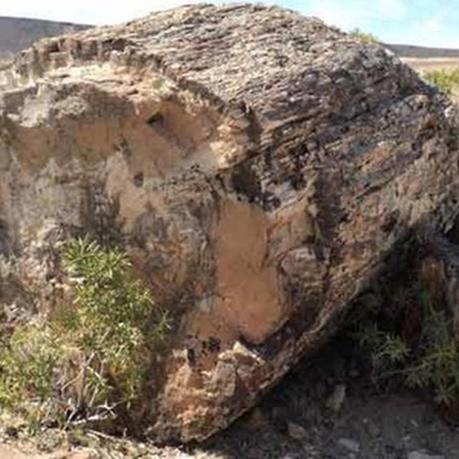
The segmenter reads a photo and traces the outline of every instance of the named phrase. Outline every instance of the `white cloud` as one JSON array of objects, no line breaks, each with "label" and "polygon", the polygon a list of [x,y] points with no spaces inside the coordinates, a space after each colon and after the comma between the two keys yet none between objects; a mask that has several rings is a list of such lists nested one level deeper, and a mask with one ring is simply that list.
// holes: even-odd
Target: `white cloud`
[{"label": "white cloud", "polygon": [[[378,19],[398,21],[402,21],[408,16],[409,12],[409,8],[408,4],[406,0],[378,0],[380,1],[375,1],[366,7],[370,13],[373,19]],[[365,5],[362,6],[365,8]],[[373,7],[372,9],[371,4]]]},{"label": "white cloud", "polygon": [[323,0],[314,4],[310,7],[306,9],[305,13],[314,15],[319,17],[328,23],[346,30],[357,27],[364,28],[368,22],[373,20],[388,21],[402,21],[409,13],[407,0],[382,0],[369,2],[364,0],[351,0],[347,1],[327,0]]},{"label": "white cloud", "polygon": [[408,21],[401,27],[394,31],[391,40],[392,42],[417,44],[422,46],[441,47],[459,48],[459,33],[457,27],[457,22],[459,19],[458,11],[454,1],[442,0],[442,3],[434,5],[426,0],[421,0],[419,5],[424,5],[424,9],[418,8],[416,14],[411,14]]},{"label": "white cloud", "polygon": [[422,19],[408,27],[406,27],[397,40],[398,42],[413,43],[424,46],[439,47],[444,47],[459,48],[459,43],[458,36],[450,34],[447,20],[443,14],[438,14],[428,18]]},{"label": "white cloud", "polygon": [[458,0],[308,0],[310,1],[296,0],[297,8],[302,10],[304,14],[318,16],[327,23],[347,31],[357,27],[367,32],[372,32],[380,39],[389,43],[402,43],[426,46],[459,48],[459,34],[457,26],[459,19]]}]

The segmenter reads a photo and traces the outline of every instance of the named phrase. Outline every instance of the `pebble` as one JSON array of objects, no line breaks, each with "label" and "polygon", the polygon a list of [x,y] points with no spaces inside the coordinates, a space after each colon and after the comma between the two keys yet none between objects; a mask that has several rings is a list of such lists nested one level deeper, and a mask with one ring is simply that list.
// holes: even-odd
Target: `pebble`
[{"label": "pebble", "polygon": [[349,451],[353,453],[359,453],[360,449],[360,444],[357,442],[351,439],[347,438],[342,438],[338,440],[338,444]]},{"label": "pebble", "polygon": [[362,421],[366,428],[366,430],[371,437],[375,438],[380,436],[381,435],[381,431],[379,427],[377,426],[375,422],[368,418],[364,418],[363,421]]},{"label": "pebble", "polygon": [[288,422],[288,434],[292,439],[300,441],[305,439],[307,435],[307,432],[305,428],[300,425],[297,424],[292,422]]},{"label": "pebble", "polygon": [[413,451],[409,453],[408,454],[407,459],[445,459],[445,456],[441,455],[432,455],[425,453],[421,451]]},{"label": "pebble", "polygon": [[344,402],[346,395],[346,385],[342,384],[337,384],[332,393],[326,402],[326,406],[335,413],[338,414]]}]

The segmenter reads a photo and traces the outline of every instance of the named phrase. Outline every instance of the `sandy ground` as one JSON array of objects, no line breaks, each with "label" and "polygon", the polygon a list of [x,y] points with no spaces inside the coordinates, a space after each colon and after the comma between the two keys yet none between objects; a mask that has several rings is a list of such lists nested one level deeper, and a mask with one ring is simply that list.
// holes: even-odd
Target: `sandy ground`
[{"label": "sandy ground", "polygon": [[416,70],[420,72],[436,70],[443,69],[450,70],[459,67],[459,58],[402,58],[401,60]]}]

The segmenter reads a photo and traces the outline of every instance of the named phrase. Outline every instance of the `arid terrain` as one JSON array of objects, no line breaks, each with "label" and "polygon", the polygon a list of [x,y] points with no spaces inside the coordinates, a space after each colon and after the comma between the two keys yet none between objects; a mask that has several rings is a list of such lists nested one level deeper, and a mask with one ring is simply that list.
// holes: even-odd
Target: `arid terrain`
[{"label": "arid terrain", "polygon": [[[420,392],[407,392],[398,388],[374,388],[368,365],[347,335],[343,333],[312,358],[302,362],[256,407],[225,431],[200,444],[192,444],[185,447],[158,447],[143,439],[137,440],[114,438],[92,431],[76,430],[67,434],[50,428],[31,433],[29,429],[0,425],[0,459],[85,459],[110,458],[208,459],[459,459],[459,427],[453,422],[446,421],[437,411],[429,397]],[[37,38],[68,32],[81,26],[40,21],[0,18],[0,58],[9,58],[11,54],[26,47]],[[429,71],[459,68],[459,51],[452,50],[444,53],[423,48],[421,52],[410,47],[399,47],[400,58],[420,74]],[[459,93],[453,95],[459,102]]]},{"label": "arid terrain", "polygon": [[300,364],[261,404],[238,421],[226,431],[201,444],[189,445],[185,447],[157,447],[146,442],[112,438],[92,432],[76,432],[66,436],[61,432],[49,430],[32,437],[26,432],[9,429],[0,430],[4,445],[0,450],[0,459],[119,459],[128,458],[163,459],[459,459],[459,427],[444,420],[424,394],[389,389],[376,391],[370,380],[368,371],[349,339],[341,337],[334,341],[316,358]]},{"label": "arid terrain", "polygon": [[[449,72],[453,71],[459,67],[459,57],[402,57],[401,60],[416,71],[422,76],[429,72],[438,71],[444,71]],[[451,96],[455,101],[459,103],[459,88],[453,88],[452,91]]]},{"label": "arid terrain", "polygon": [[427,58],[405,57],[401,57],[402,61],[417,71],[422,72],[436,70],[447,70],[457,68],[459,65],[459,58],[447,58],[437,57]]}]

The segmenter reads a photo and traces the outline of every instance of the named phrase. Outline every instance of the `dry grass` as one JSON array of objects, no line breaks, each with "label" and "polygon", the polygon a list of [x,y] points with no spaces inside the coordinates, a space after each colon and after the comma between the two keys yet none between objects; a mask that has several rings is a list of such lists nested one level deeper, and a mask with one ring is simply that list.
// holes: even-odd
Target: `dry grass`
[{"label": "dry grass", "polygon": [[[459,58],[402,58],[402,61],[411,67],[422,76],[429,74],[441,72],[448,73],[453,72],[459,68]],[[459,104],[459,85],[451,88],[450,96]]]}]

